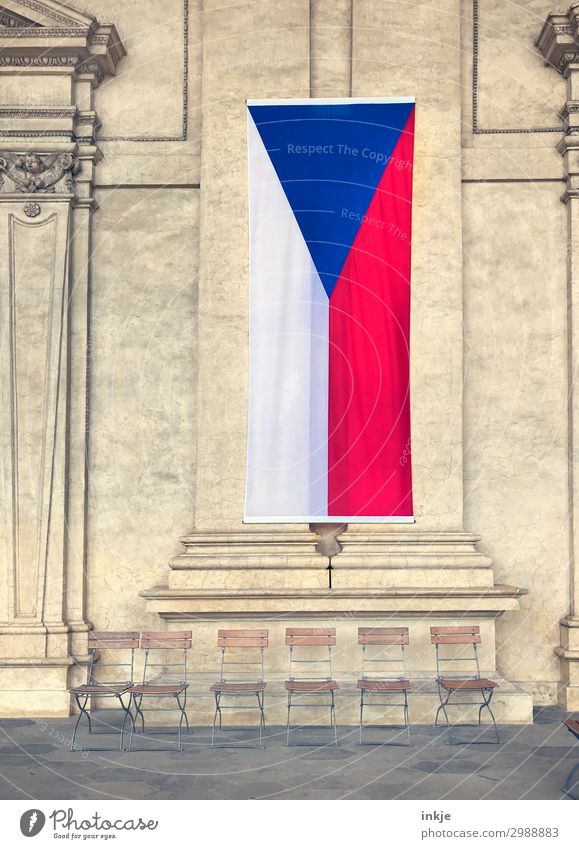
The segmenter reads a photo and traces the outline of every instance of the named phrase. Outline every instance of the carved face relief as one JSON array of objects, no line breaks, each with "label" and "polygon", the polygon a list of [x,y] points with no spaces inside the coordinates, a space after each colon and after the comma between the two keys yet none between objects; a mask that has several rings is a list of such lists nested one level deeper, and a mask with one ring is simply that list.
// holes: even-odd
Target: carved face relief
[{"label": "carved face relief", "polygon": [[44,166],[39,157],[35,154],[31,153],[27,153],[24,158],[24,168],[28,173],[35,174],[41,173],[44,169]]}]

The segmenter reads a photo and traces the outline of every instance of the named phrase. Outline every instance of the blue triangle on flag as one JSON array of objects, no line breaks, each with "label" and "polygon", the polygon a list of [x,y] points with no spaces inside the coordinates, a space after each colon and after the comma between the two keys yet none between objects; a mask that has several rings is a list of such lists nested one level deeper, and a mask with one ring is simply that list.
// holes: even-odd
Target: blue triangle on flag
[{"label": "blue triangle on flag", "polygon": [[[330,297],[369,205],[413,107],[414,102],[394,102],[321,104],[313,102],[287,105],[252,104],[248,107],[293,211],[325,290]],[[388,222],[377,222],[376,226],[388,227]]]}]

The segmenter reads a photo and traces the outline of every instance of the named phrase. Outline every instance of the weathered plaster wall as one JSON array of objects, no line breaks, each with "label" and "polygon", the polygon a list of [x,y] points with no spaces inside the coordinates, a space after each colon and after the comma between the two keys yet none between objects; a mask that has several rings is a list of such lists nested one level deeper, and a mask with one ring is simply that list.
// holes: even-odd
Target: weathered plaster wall
[{"label": "weathered plaster wall", "polygon": [[[564,189],[562,160],[555,148],[562,131],[558,112],[565,100],[565,84],[560,75],[546,67],[533,43],[551,6],[540,0],[507,4],[496,0],[463,1],[463,224],[465,355],[464,412],[465,525],[483,535],[483,548],[494,557],[497,580],[526,586],[530,594],[521,600],[521,609],[497,623],[497,651],[502,673],[533,692],[538,703],[555,701],[560,672],[554,650],[559,644],[559,621],[569,607],[569,518],[568,499],[566,209],[559,199]],[[473,46],[473,7],[478,38]],[[475,97],[474,127],[479,131],[473,134],[473,93]]]},{"label": "weathered plaster wall", "polygon": [[521,600],[521,609],[500,621],[496,637],[501,669],[512,681],[534,682],[533,688],[553,699],[559,675],[558,662],[553,651],[559,640],[558,622],[568,603],[569,544],[566,467],[567,459],[566,376],[565,210],[559,199],[560,188],[557,184],[499,183],[488,185],[476,183],[464,187],[465,385],[465,513],[468,525],[483,534],[484,548],[494,557],[497,580],[526,586],[530,594]]},{"label": "weathered plaster wall", "polygon": [[116,24],[128,51],[114,79],[107,79],[95,94],[95,105],[103,121],[100,144],[104,157],[97,170],[95,198],[100,206],[93,219],[93,258],[90,355],[90,481],[88,527],[88,618],[99,628],[159,627],[159,618],[147,615],[138,591],[164,577],[169,557],[179,549],[177,539],[191,527],[195,502],[197,323],[197,276],[198,272],[201,37],[200,0],[164,0],[160,3],[138,0],[77,0],[76,7]]},{"label": "weathered plaster wall", "polygon": [[162,576],[178,537],[189,529],[193,510],[195,473],[196,273],[198,230],[198,192],[185,189],[139,189],[100,190],[96,196],[101,207],[95,219],[92,306],[89,464],[90,468],[88,561],[89,588],[88,617],[101,628],[134,627],[146,622],[144,604],[137,594],[147,582]]},{"label": "weathered plaster wall", "polygon": [[[426,529],[450,529],[462,520],[457,506],[464,439],[465,529],[483,534],[482,550],[494,555],[498,580],[530,588],[520,613],[506,616],[497,630],[500,671],[552,702],[558,677],[557,624],[568,608],[565,218],[561,162],[554,148],[561,132],[472,133],[473,53],[472,1],[441,3],[355,2],[353,39],[346,30],[350,9],[314,4],[313,24],[334,13],[335,39],[328,28],[308,40],[309,4],[305,0],[224,6],[189,1],[187,138],[174,139],[183,132],[183,1],[148,3],[120,0],[78,1],[78,6],[116,23],[129,52],[116,77],[97,92],[97,108],[105,118],[94,234],[90,399],[89,618],[99,627],[159,624],[153,616],[146,620],[138,592],[160,580],[179,535],[191,527],[197,505],[201,527],[231,527],[242,485],[237,454],[243,451],[244,407],[233,422],[197,400],[217,388],[229,405],[243,405],[245,381],[244,329],[236,319],[245,312],[245,297],[238,289],[246,271],[243,101],[246,96],[309,96],[308,43],[312,54],[312,95],[418,94],[414,268],[413,416],[423,440],[414,433],[417,501]],[[563,80],[544,66],[532,43],[551,5],[541,0],[506,4],[497,0],[478,0],[478,129],[524,129],[560,127],[557,112],[564,100]],[[211,374],[211,356],[197,384],[196,345],[213,346],[228,325],[232,359]],[[206,288],[201,294],[205,328],[197,339],[197,253],[200,221]],[[234,434],[230,479],[212,479],[227,441]],[[221,31],[226,18],[230,34],[216,50],[208,43],[201,63],[201,32]],[[204,105],[203,210],[199,209],[202,92]],[[441,449],[441,434],[454,459],[451,471],[432,460]],[[464,317],[442,308],[444,300],[464,299]],[[225,192],[230,209],[228,230],[218,216]],[[465,370],[461,377],[461,320],[465,320]],[[204,470],[196,468],[198,427]],[[464,397],[463,424],[452,403]],[[436,339],[448,346],[449,331],[457,346],[438,350]],[[462,126],[463,151],[455,142]],[[204,490],[196,505],[196,487]]]}]

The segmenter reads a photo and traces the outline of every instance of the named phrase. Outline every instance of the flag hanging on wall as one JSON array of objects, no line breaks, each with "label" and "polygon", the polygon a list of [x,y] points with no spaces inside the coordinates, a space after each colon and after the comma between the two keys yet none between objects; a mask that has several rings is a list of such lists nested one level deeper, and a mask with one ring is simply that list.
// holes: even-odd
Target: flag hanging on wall
[{"label": "flag hanging on wall", "polygon": [[410,440],[409,376],[410,266],[414,113],[414,98],[382,99],[248,101],[249,208],[250,216],[250,285],[249,394],[245,522],[413,522]]}]

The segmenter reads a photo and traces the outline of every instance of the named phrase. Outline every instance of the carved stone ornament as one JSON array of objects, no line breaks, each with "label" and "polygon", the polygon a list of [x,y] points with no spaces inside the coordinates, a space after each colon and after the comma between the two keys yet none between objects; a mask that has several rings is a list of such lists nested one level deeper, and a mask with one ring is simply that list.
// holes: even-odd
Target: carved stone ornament
[{"label": "carved stone ornament", "polygon": [[570,6],[566,13],[549,13],[536,41],[536,46],[547,64],[551,66],[561,73],[565,73],[569,65],[576,63],[579,59],[579,2]]},{"label": "carved stone ornament", "polygon": [[106,75],[114,74],[118,63],[126,53],[113,24],[101,24],[91,15],[75,9],[59,0],[11,0],[10,4],[0,2],[0,68],[26,68],[37,69],[58,67],[93,77],[92,84],[99,84]]},{"label": "carved stone ornament", "polygon": [[4,193],[74,193],[75,189],[74,177],[79,171],[79,161],[69,153],[55,154],[38,154],[31,152],[21,154],[6,153],[0,158],[0,191]]},{"label": "carved stone ornament", "polygon": [[26,216],[30,218],[34,218],[38,216],[41,212],[41,208],[39,204],[34,202],[29,202],[24,205],[23,210]]}]

